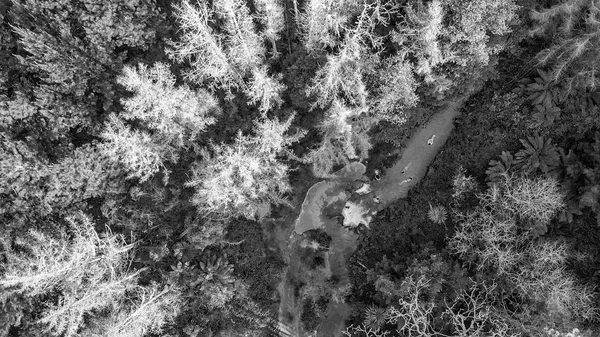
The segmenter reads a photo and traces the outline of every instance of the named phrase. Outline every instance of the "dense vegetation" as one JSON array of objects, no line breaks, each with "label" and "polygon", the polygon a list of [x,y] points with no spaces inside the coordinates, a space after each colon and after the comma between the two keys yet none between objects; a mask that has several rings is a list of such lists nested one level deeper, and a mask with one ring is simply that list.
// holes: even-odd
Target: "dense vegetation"
[{"label": "dense vegetation", "polygon": [[[600,302],[596,286],[600,281],[600,100],[599,94],[600,0],[112,0],[6,0],[0,3],[0,318],[0,336],[266,336],[277,332],[279,294],[276,287],[284,275],[286,256],[279,236],[289,232],[307,186],[351,161],[368,161],[369,172],[389,166],[415,129],[426,123],[437,107],[468,97],[451,137],[430,167],[427,175],[409,195],[376,216],[369,230],[360,231],[360,245],[349,262],[351,289],[335,289],[335,280],[315,273],[310,287],[298,286],[304,328],[314,331],[323,320],[328,301],[345,301],[354,309],[345,336],[597,336]],[[330,239],[320,231],[305,234],[319,248],[297,257],[310,271],[322,266]]]}]

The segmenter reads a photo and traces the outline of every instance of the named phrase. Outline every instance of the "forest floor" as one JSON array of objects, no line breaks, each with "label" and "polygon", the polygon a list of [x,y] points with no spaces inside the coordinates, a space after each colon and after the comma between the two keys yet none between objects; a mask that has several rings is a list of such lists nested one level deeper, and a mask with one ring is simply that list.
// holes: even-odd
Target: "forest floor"
[{"label": "forest floor", "polygon": [[[372,183],[373,192],[361,197],[372,199],[374,194],[380,197],[380,204],[370,204],[378,211],[383,209],[398,199],[406,197],[408,190],[426,175],[428,167],[443,146],[454,127],[453,120],[460,115],[461,108],[465,100],[461,100],[443,107],[421,128],[414,132],[396,163],[384,172],[382,179]],[[279,326],[282,336],[292,336],[303,337],[307,335],[301,323],[302,300],[298,298],[298,287],[307,283],[305,279],[305,269],[299,260],[302,237],[295,232],[293,223],[288,216],[286,221],[275,228],[276,234],[272,237],[277,240],[288,264],[288,267],[278,288],[280,293]],[[332,239],[329,249],[327,266],[328,272],[336,278],[338,289],[349,285],[348,271],[345,262],[356,248],[359,236],[341,227],[334,216],[323,216],[322,228]],[[319,326],[317,336],[329,337],[340,336],[350,312],[350,307],[342,302],[330,301],[326,310],[325,317]],[[312,214],[319,213],[324,209],[311,210]],[[345,179],[339,179],[339,184],[346,184]],[[325,205],[322,201],[314,205]],[[312,202],[305,200],[303,205]]]}]

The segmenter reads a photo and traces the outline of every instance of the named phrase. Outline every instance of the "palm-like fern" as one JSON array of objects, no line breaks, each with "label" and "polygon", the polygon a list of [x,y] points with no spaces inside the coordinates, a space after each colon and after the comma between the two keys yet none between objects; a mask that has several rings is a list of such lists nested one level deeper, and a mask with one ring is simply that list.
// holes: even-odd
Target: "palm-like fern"
[{"label": "palm-like fern", "polygon": [[376,329],[380,328],[385,324],[387,315],[386,314],[386,309],[372,305],[367,308],[365,312],[365,316],[364,325],[372,329]]},{"label": "palm-like fern", "polygon": [[500,180],[503,176],[506,173],[512,168],[515,161],[513,156],[510,152],[505,151],[504,150],[500,156],[500,160],[490,160],[490,167],[486,171],[490,185]]},{"label": "palm-like fern", "polygon": [[428,212],[428,216],[430,220],[437,224],[442,224],[446,221],[447,217],[447,213],[446,208],[442,205],[432,206],[430,203],[430,209]]},{"label": "palm-like fern", "polygon": [[528,137],[527,140],[520,140],[524,147],[525,148],[516,153],[514,161],[522,165],[523,172],[530,173],[539,168],[543,173],[547,174],[556,169],[560,163],[559,153],[557,149],[552,143],[551,139],[544,140],[540,135],[535,137]]}]

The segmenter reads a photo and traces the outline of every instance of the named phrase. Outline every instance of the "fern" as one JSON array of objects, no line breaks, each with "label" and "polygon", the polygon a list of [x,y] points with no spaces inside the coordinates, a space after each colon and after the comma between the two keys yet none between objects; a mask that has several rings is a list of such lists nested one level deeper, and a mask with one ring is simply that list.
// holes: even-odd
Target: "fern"
[{"label": "fern", "polygon": [[364,325],[374,330],[382,328],[386,321],[387,316],[386,315],[386,309],[377,307],[372,305],[365,310],[365,314]]},{"label": "fern", "polygon": [[489,166],[489,167],[486,171],[490,185],[495,183],[501,180],[504,175],[512,168],[515,163],[515,160],[513,156],[510,152],[504,151],[500,156],[500,160],[491,160]]},{"label": "fern", "polygon": [[442,224],[446,221],[447,217],[447,212],[445,207],[441,205],[438,205],[434,207],[430,205],[430,209],[428,212],[428,216],[431,221],[437,224]]},{"label": "fern", "polygon": [[548,127],[552,125],[554,121],[560,117],[561,110],[558,106],[553,106],[549,108],[543,105],[536,105],[535,108],[537,111],[532,116],[535,122],[535,127]]},{"label": "fern", "polygon": [[534,105],[541,105],[547,108],[552,107],[562,102],[566,99],[566,92],[562,90],[556,85],[554,80],[549,72],[542,71],[541,69],[537,69],[538,73],[540,77],[535,78],[535,83],[527,84],[527,90],[530,94],[529,98]]},{"label": "fern", "polygon": [[538,169],[539,169],[545,174],[550,174],[557,169],[560,163],[560,157],[557,148],[552,144],[551,139],[544,140],[540,135],[535,137],[528,137],[527,140],[520,140],[524,147],[524,149],[520,150],[515,156],[515,162],[519,164],[525,173],[531,173]]}]

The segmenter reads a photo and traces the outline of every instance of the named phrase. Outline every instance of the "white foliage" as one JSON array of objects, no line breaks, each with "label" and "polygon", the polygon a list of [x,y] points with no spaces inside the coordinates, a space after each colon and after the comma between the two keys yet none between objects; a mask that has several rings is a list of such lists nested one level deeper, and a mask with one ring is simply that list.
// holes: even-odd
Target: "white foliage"
[{"label": "white foliage", "polygon": [[363,79],[364,74],[371,65],[377,61],[377,56],[369,55],[369,47],[377,48],[381,47],[382,37],[377,36],[373,31],[377,24],[387,24],[387,17],[391,11],[385,5],[376,2],[359,7],[360,11],[355,26],[345,28],[343,35],[344,39],[340,42],[338,51],[327,56],[327,63],[318,70],[307,93],[316,95],[317,100],[315,104],[323,108],[338,98],[348,105],[366,107],[366,101],[369,94]]},{"label": "white foliage", "polygon": [[304,161],[312,165],[313,171],[316,176],[325,177],[329,174],[335,165],[348,163],[350,160],[367,158],[371,146],[367,132],[368,129],[353,126],[350,121],[353,118],[357,118],[362,114],[363,109],[352,109],[343,105],[336,99],[330,107],[324,120],[319,126],[323,139],[321,143],[318,147],[312,150],[304,157]]},{"label": "white foliage", "polygon": [[264,32],[263,33],[266,38],[271,41],[273,48],[273,55],[277,55],[276,41],[279,37],[279,33],[285,28],[285,19],[284,10],[280,0],[255,0],[255,5],[258,12],[260,14],[259,17],[265,26]]},{"label": "white foliage", "polygon": [[[179,150],[192,147],[199,134],[205,130],[207,126],[214,123],[215,119],[211,114],[218,111],[217,99],[204,90],[194,91],[185,85],[175,87],[175,78],[165,63],[158,63],[149,68],[142,64],[136,69],[129,67],[124,67],[124,75],[118,78],[118,82],[134,93],[132,97],[123,100],[124,112],[120,117],[110,115],[102,135],[109,143],[105,151],[110,158],[123,164],[129,173],[129,178],[137,178],[145,182],[163,168],[165,162],[175,163],[179,157]],[[125,120],[140,122],[146,130],[133,130],[122,121]],[[166,178],[169,172],[165,171]]]},{"label": "white foliage", "polygon": [[225,50],[224,43],[224,37],[214,32],[210,25],[213,21],[214,11],[205,3],[197,2],[195,6],[187,0],[182,0],[180,4],[174,6],[174,14],[181,28],[182,33],[180,37],[181,42],[171,42],[172,48],[167,51],[171,57],[180,62],[190,62],[191,68],[186,73],[187,78],[196,83],[201,83],[209,79],[213,87],[222,86],[226,88],[237,87],[241,82],[240,75],[236,73]]},{"label": "white foliage", "polygon": [[215,119],[210,115],[213,110],[217,110],[217,99],[204,90],[193,91],[187,85],[175,86],[175,78],[165,63],[157,63],[151,69],[141,63],[137,70],[129,66],[124,67],[124,75],[118,78],[118,82],[128,90],[134,92],[134,96],[123,101],[125,112],[122,117],[126,119],[143,121],[149,128],[158,132],[170,142],[182,145],[186,142],[194,140],[198,134],[204,131],[207,126],[214,123]]},{"label": "white foliage", "polygon": [[230,145],[223,144],[213,146],[213,154],[210,159],[197,165],[193,172],[193,177],[186,185],[197,189],[192,202],[197,205],[200,212],[222,216],[243,216],[251,219],[262,218],[270,213],[272,203],[279,204],[287,204],[283,195],[291,190],[287,176],[289,167],[278,158],[283,155],[291,154],[287,147],[302,137],[303,133],[299,132],[293,135],[285,135],[292,121],[293,116],[283,123],[276,120],[264,119],[256,123],[256,134],[252,136],[243,135],[239,133],[234,143]]},{"label": "white foliage", "polygon": [[552,314],[558,314],[575,320],[596,319],[598,313],[593,307],[593,291],[588,287],[580,285],[566,269],[568,250],[564,244],[550,241],[533,241],[522,224],[532,221],[538,225],[547,223],[562,205],[562,196],[555,181],[551,179],[531,179],[506,176],[503,182],[493,185],[486,193],[479,196],[481,205],[472,214],[457,214],[461,224],[449,242],[450,249],[464,258],[475,257],[478,269],[491,268],[499,275],[504,275],[512,282],[522,295],[531,300],[545,305],[547,311]]},{"label": "white foliage", "polygon": [[308,51],[313,51],[328,47],[335,46],[344,32],[344,27],[348,22],[352,16],[356,14],[360,9],[359,4],[354,0],[310,0],[305,3],[304,12],[299,19],[299,25],[304,37],[305,45]]},{"label": "white foliage", "polygon": [[67,219],[71,225],[75,235],[71,241],[63,237],[58,238],[50,237],[39,232],[30,231],[18,244],[28,247],[28,253],[18,253],[8,250],[5,272],[0,281],[0,286],[10,293],[19,293],[29,297],[35,297],[56,290],[60,297],[58,303],[44,310],[39,321],[58,334],[64,333],[65,336],[75,336],[79,328],[83,324],[85,315],[93,311],[108,308],[125,296],[126,292],[136,288],[137,273],[128,273],[129,252],[133,246],[124,244],[122,237],[109,233],[101,238],[95,230],[94,226],[87,216],[80,214]]},{"label": "white foliage", "polygon": [[129,172],[128,178],[138,178],[142,182],[149,179],[163,167],[164,169],[163,160],[173,161],[177,160],[176,149],[166,144],[157,144],[149,133],[142,131],[133,130],[124,124],[123,121],[114,115],[110,115],[105,127],[105,131],[100,135],[111,144],[104,148],[105,154],[110,158],[121,163]]},{"label": "white foliage", "polygon": [[105,318],[97,319],[92,322],[91,327],[80,334],[83,337],[107,337],[111,336],[130,337],[141,337],[146,336],[151,333],[158,334],[162,331],[162,327],[166,324],[173,321],[181,309],[182,304],[181,295],[176,289],[165,288],[160,291],[156,283],[144,288],[139,287],[134,291],[135,295],[134,298],[129,298],[120,305],[118,310],[113,310],[109,316]]},{"label": "white foliage", "polygon": [[513,212],[523,218],[539,222],[545,224],[549,222],[556,214],[560,210],[565,206],[563,194],[557,181],[551,178],[534,179],[516,178],[505,175],[502,184],[502,188],[503,192],[501,201],[504,208]]},{"label": "white foliage", "polygon": [[253,79],[247,91],[247,95],[249,96],[251,105],[259,103],[259,110],[264,114],[276,106],[280,106],[283,102],[279,95],[286,87],[278,81],[278,78],[275,78],[268,75],[268,71],[266,66],[258,67],[253,70]]},{"label": "white foliage", "polygon": [[236,67],[241,74],[246,74],[256,67],[259,66],[264,58],[265,49],[261,39],[257,33],[251,16],[244,0],[216,0],[214,3],[214,9],[216,13],[223,21],[223,28],[226,32],[224,39],[228,58]]}]

